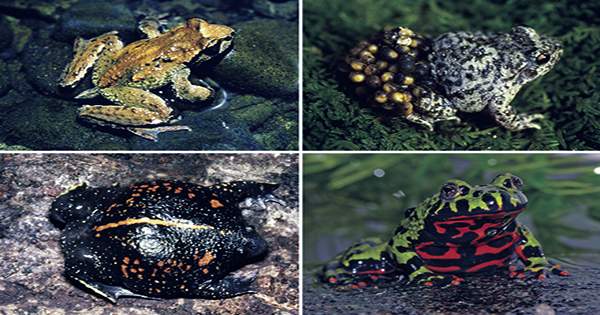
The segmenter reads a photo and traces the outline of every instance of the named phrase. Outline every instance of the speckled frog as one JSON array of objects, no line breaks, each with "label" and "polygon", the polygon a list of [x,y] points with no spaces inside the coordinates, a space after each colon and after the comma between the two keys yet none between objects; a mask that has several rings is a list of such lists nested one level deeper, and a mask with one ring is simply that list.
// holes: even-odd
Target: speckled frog
[{"label": "speckled frog", "polygon": [[164,126],[174,120],[173,109],[166,104],[165,99],[149,91],[172,83],[176,97],[192,102],[208,100],[213,94],[213,90],[208,86],[193,85],[189,80],[190,70],[187,63],[205,61],[226,51],[232,42],[233,29],[223,25],[210,24],[202,19],[193,18],[161,34],[159,21],[149,19],[141,22],[139,28],[149,38],[136,41],[124,47],[116,32],[110,32],[88,40],[78,38],[74,45],[75,57],[67,66],[60,79],[60,85],[64,87],[72,87],[82,79],[90,67],[94,66],[92,81],[95,87],[79,94],[76,98],[85,99],[101,95],[116,105],[84,105],[79,112],[79,117],[93,123],[127,130],[135,134],[151,140],[156,140],[159,132],[191,129],[186,126]]},{"label": "speckled frog", "polygon": [[367,96],[367,103],[391,111],[401,112],[408,120],[432,130],[435,122],[449,120],[460,121],[457,112],[478,112],[487,110],[497,123],[510,130],[515,131],[541,127],[535,121],[544,117],[540,114],[518,114],[510,104],[517,93],[527,83],[548,73],[562,56],[562,48],[558,41],[549,37],[539,35],[533,28],[519,26],[506,33],[456,32],[446,33],[432,39],[416,34],[412,30],[400,27],[382,33],[371,42],[361,42],[346,60],[351,69],[350,80],[359,85],[358,94]]},{"label": "speckled frog", "polygon": [[516,221],[516,217],[527,207],[528,200],[522,191],[523,181],[512,174],[502,174],[493,179],[490,184],[473,186],[461,180],[451,180],[442,186],[440,191],[413,208],[406,210],[404,219],[391,237],[385,241],[373,238],[362,241],[349,248],[323,267],[320,277],[324,282],[337,286],[363,287],[393,281],[403,281],[431,286],[459,285],[463,280],[462,275],[507,270],[510,277],[542,279],[551,273],[566,276],[567,272],[561,270],[558,265],[551,266],[543,254],[540,244],[527,229]]},{"label": "speckled frog", "polygon": [[65,259],[65,275],[75,283],[115,303],[119,297],[164,298],[178,297],[220,299],[254,292],[252,287],[253,277],[232,276],[228,274],[244,265],[260,260],[266,254],[267,244],[254,228],[246,224],[239,206],[258,204],[263,208],[268,201],[283,203],[271,194],[279,185],[244,181],[225,183],[206,187],[175,181],[157,181],[133,184],[125,187],[118,186],[93,188],[86,185],[78,185],[65,192],[54,201],[50,210],[50,217],[63,231],[60,242]]}]

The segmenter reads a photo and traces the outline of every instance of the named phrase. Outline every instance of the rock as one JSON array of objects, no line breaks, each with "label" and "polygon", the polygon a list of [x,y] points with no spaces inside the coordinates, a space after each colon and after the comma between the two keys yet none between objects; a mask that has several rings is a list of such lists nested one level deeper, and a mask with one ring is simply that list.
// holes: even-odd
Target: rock
[{"label": "rock", "polygon": [[86,84],[85,78],[75,89],[66,89],[62,88],[58,85],[58,81],[65,67],[71,60],[73,56],[72,45],[50,39],[48,31],[41,31],[29,41],[24,50],[21,59],[28,82],[39,92],[45,95],[51,95],[61,97],[67,99],[71,99],[80,92],[91,87],[91,83]]},{"label": "rock", "polygon": [[7,65],[4,61],[0,60],[0,96],[2,96],[7,93],[7,92],[10,88],[10,77],[6,74],[8,74],[8,69]]},{"label": "rock", "polygon": [[58,19],[58,11],[66,9],[71,6],[71,4],[79,0],[59,0],[55,1],[51,0],[3,0],[0,4],[0,12],[8,14],[14,14],[20,16],[35,17],[51,21]]},{"label": "rock", "polygon": [[297,98],[298,88],[298,31],[296,23],[274,20],[256,20],[252,21],[239,23],[232,26],[236,31],[233,52],[212,69],[212,77],[227,88],[246,93],[263,96],[270,97]]},{"label": "rock", "polygon": [[266,0],[255,0],[252,4],[252,8],[261,15],[268,17],[281,19],[294,20],[298,17],[299,6],[297,1],[287,1],[281,2]]},{"label": "rock", "polygon": [[126,139],[108,133],[100,132],[95,129],[85,127],[77,121],[77,103],[59,100],[38,95],[31,95],[27,102],[11,107],[9,111],[4,113],[5,118],[0,123],[0,139],[4,142],[24,145],[34,150],[128,150]]},{"label": "rock", "polygon": [[76,37],[80,36],[86,38],[94,37],[110,31],[118,31],[120,35],[123,39],[129,39],[136,34],[137,23],[134,14],[125,5],[102,1],[96,2],[81,2],[72,6],[59,20],[57,30],[53,35],[57,39],[71,43]]},{"label": "rock", "polygon": [[28,148],[23,146],[17,145],[9,145],[4,143],[0,143],[0,151],[28,151],[32,150]]},{"label": "rock", "polygon": [[13,39],[13,33],[11,29],[10,25],[4,16],[0,16],[0,51],[1,51],[10,47],[12,43]]}]

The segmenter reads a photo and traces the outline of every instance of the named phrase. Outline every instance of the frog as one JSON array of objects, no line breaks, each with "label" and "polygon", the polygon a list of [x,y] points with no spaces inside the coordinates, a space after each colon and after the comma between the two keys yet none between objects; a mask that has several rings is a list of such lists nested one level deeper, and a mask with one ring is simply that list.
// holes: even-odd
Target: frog
[{"label": "frog", "polygon": [[510,173],[498,174],[489,184],[472,186],[464,180],[453,179],[446,182],[439,191],[416,206],[406,210],[402,220],[389,239],[373,237],[362,240],[351,246],[324,265],[318,276],[323,283],[339,288],[362,288],[392,284],[419,285],[441,287],[460,285],[467,275],[498,273],[502,272],[510,277],[523,280],[543,279],[550,275],[569,276],[568,272],[561,269],[560,264],[552,265],[545,256],[539,242],[527,228],[515,219],[528,207],[528,200],[524,192],[522,179]]},{"label": "frog", "polygon": [[367,96],[367,103],[394,112],[399,112],[409,121],[433,131],[435,122],[446,121],[462,122],[457,113],[487,112],[497,124],[510,131],[542,128],[537,121],[544,118],[543,114],[532,114],[518,113],[511,104],[516,95],[526,84],[547,74],[559,61],[563,53],[562,44],[557,39],[537,33],[533,28],[525,26],[515,26],[508,32],[472,32],[462,31],[445,33],[435,37],[419,34],[406,27],[396,27],[378,34],[371,42],[364,41],[352,50],[346,61],[350,68],[350,80],[359,86],[356,92]]},{"label": "frog", "polygon": [[89,99],[101,96],[115,104],[108,105],[86,104],[79,109],[78,117],[87,122],[97,125],[123,130],[152,141],[157,141],[159,132],[191,130],[190,126],[168,125],[178,119],[173,108],[169,106],[164,98],[151,91],[171,84],[177,99],[193,103],[205,101],[214,96],[214,90],[208,83],[201,81],[202,86],[190,82],[190,65],[202,63],[224,54],[231,47],[235,30],[225,25],[213,24],[199,18],[189,18],[185,22],[163,31],[163,25],[156,19],[147,18],[140,22],[138,28],[148,38],[137,40],[125,46],[115,30],[87,40],[79,37],[74,41],[74,58],[66,67],[59,79],[59,85],[64,88],[73,88],[85,77],[89,69],[93,67],[92,80],[94,87],[78,94],[74,99]]},{"label": "frog", "polygon": [[90,187],[88,183],[76,184],[55,199],[49,210],[49,219],[62,230],[60,245],[64,258],[64,276],[78,287],[115,303],[122,297],[154,299],[183,298],[223,299],[256,292],[253,286],[255,275],[245,276],[235,276],[230,273],[246,265],[262,260],[268,253],[268,244],[253,226],[247,225],[241,210],[258,206],[266,208],[266,202],[285,203],[273,194],[279,185],[249,181],[236,181],[207,186],[173,180],[159,180],[122,186],[117,183],[108,187]]}]

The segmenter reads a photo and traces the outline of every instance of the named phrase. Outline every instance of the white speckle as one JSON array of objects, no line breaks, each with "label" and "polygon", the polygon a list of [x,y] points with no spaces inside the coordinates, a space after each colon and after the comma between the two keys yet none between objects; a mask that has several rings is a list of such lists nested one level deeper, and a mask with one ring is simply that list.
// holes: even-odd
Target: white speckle
[{"label": "white speckle", "polygon": [[600,165],[598,168],[597,166],[594,170],[594,173],[598,175],[600,175]]},{"label": "white speckle", "polygon": [[222,122],[222,126],[226,129],[230,129],[230,128],[223,120]]},{"label": "white speckle", "polygon": [[74,209],[79,210],[83,208],[83,206],[81,205],[79,205]]},{"label": "white speckle", "polygon": [[376,169],[373,171],[373,175],[380,178],[385,176],[385,171],[382,169]]}]

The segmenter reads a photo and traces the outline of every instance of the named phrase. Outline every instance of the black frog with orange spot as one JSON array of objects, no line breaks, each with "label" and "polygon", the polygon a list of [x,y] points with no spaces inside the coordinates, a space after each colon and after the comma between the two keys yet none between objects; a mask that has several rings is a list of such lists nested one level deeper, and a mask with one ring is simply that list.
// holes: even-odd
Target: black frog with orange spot
[{"label": "black frog with orange spot", "polygon": [[158,181],[146,183],[140,183],[125,187],[118,186],[95,188],[79,185],[59,196],[54,202],[50,210],[50,219],[62,229],[61,246],[65,260],[65,275],[75,283],[115,303],[119,297],[166,298],[184,297],[216,299],[227,298],[253,292],[252,285],[253,277],[235,277],[228,274],[245,265],[261,259],[267,252],[267,243],[251,226],[247,225],[241,213],[240,205],[264,204],[265,200],[283,203],[271,194],[279,185],[242,181],[220,184],[207,187],[175,181]]}]

